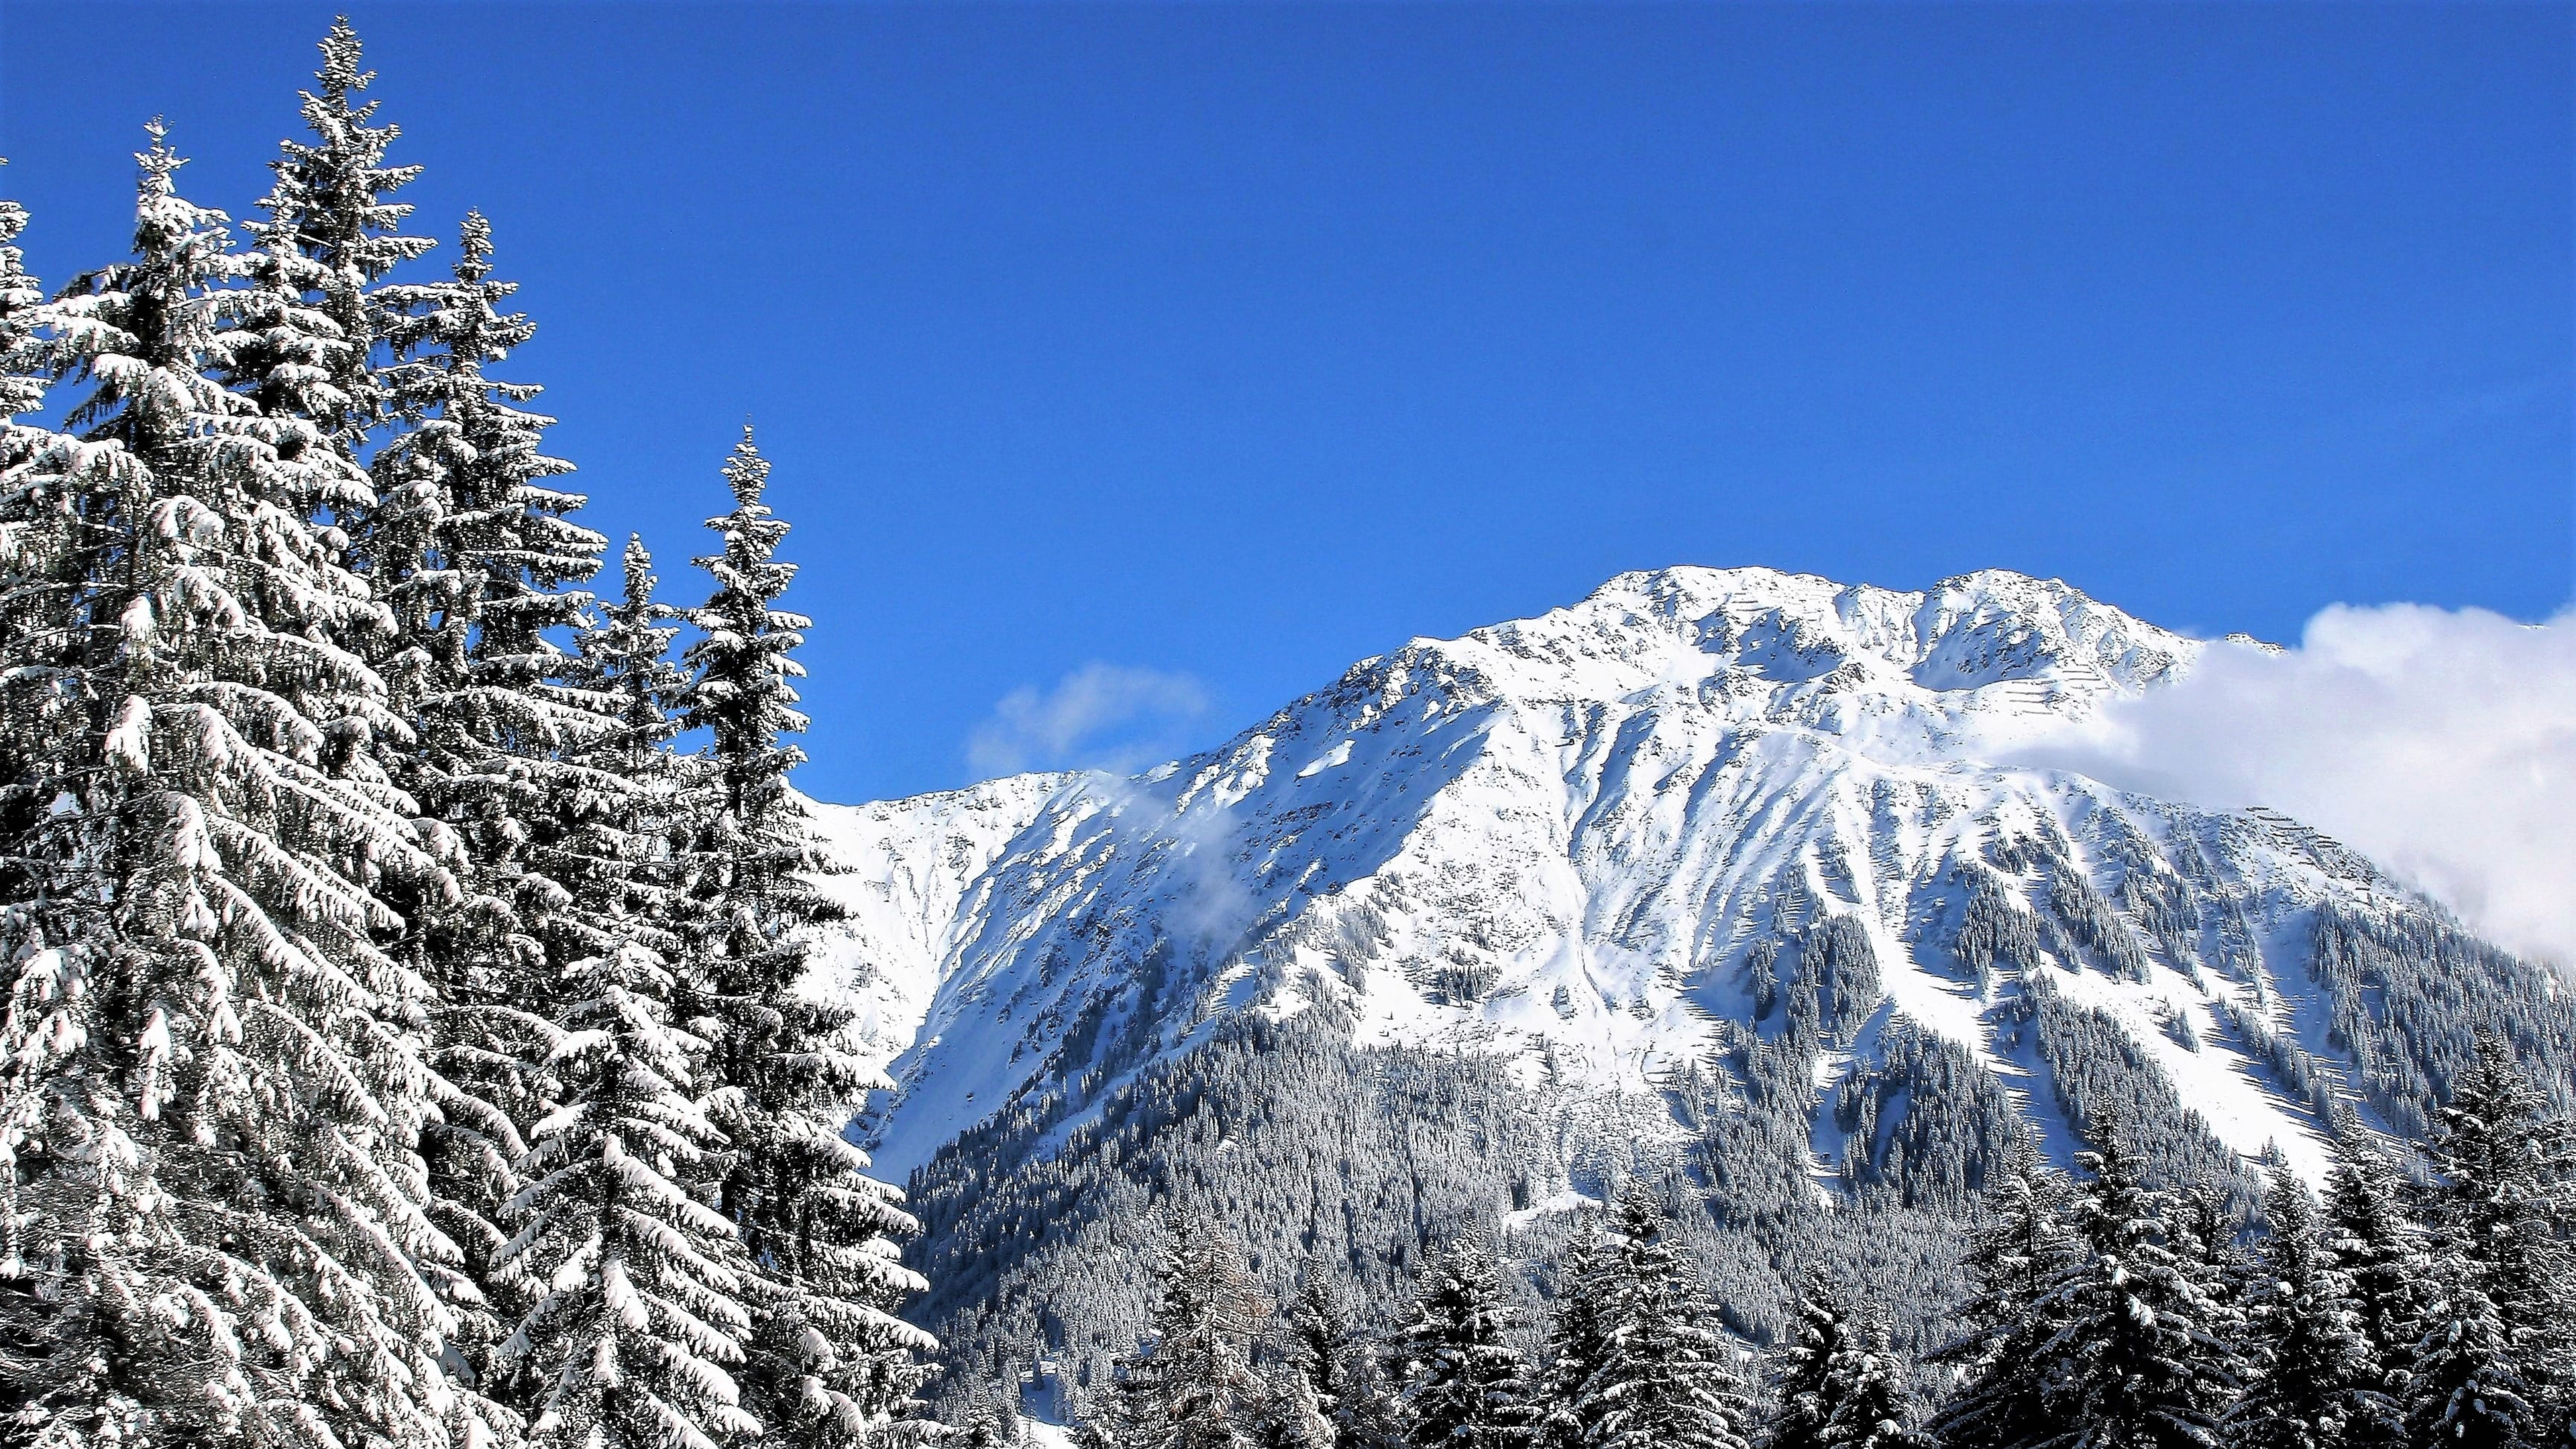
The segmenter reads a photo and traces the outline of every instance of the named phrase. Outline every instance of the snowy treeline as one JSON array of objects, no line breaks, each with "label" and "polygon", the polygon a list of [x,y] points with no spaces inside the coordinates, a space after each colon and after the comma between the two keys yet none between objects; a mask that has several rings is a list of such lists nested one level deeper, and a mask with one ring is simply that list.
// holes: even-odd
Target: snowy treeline
[{"label": "snowy treeline", "polygon": [[589,593],[608,542],[580,524],[529,384],[494,373],[529,335],[480,215],[465,217],[445,277],[414,274],[434,243],[414,233],[356,37],[340,23],[252,218],[238,223],[181,195],[181,157],[156,121],[140,161],[133,253],[46,294],[22,268],[23,209],[0,211],[0,778],[0,1052],[0,1394],[7,1442],[42,1446],[882,1444],[912,1439],[925,1336],[892,1313],[921,1284],[890,1243],[913,1224],[840,1131],[873,1075],[839,1046],[842,1016],[799,995],[803,928],[827,916],[790,771],[803,620],[778,605],[793,576],[749,432],[722,468],[733,506],[712,521],[702,605],[667,606],[639,540],[607,599]]},{"label": "snowy treeline", "polygon": [[[1985,1193],[1950,1340],[1927,1355],[1940,1402],[1926,1403],[1869,1284],[1808,1273],[1787,1331],[1765,1352],[1727,1332],[1657,1193],[1635,1184],[1578,1235],[1559,1264],[1543,1331],[1482,1236],[1461,1237],[1429,1263],[1403,1307],[1371,1312],[1312,1274],[1272,1314],[1242,1252],[1206,1222],[1177,1214],[1165,1230],[1150,1324],[1137,1349],[1081,1394],[1084,1442],[1155,1449],[1347,1445],[1378,1449],[1646,1449],[2040,1449],[2067,1444],[2157,1449],[2416,1449],[2558,1445],[2576,1426],[2576,1137],[2492,1038],[2440,1113],[2430,1153],[2414,1175],[2359,1135],[2342,1141],[2321,1199],[2286,1166],[2271,1173],[2256,1226],[2239,1220],[2219,1185],[2159,1191],[2124,1127],[2106,1121],[2070,1175],[2021,1152]],[[1005,1404],[968,1418],[969,1442],[1007,1442],[1014,1428]]]}]

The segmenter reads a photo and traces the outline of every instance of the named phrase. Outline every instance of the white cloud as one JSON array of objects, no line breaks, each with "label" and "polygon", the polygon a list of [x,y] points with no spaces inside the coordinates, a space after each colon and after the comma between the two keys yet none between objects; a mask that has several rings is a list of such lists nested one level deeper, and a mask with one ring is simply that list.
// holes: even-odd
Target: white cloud
[{"label": "white cloud", "polygon": [[982,775],[1000,775],[1038,769],[1090,768],[1126,773],[1171,757],[1181,749],[1187,729],[1206,713],[1209,703],[1205,688],[1193,676],[1092,662],[1068,674],[1047,690],[1025,684],[996,703],[992,716],[974,730],[965,747],[970,766]]},{"label": "white cloud", "polygon": [[2229,810],[2257,803],[2281,810],[2350,845],[2442,900],[2482,934],[2516,952],[2576,966],[2576,612],[2535,627],[2484,611],[2395,605],[2327,608],[2309,623],[2300,647],[2276,652],[2245,644],[2213,644],[2188,678],[2024,746],[2021,758],[2072,769],[2138,792]]}]

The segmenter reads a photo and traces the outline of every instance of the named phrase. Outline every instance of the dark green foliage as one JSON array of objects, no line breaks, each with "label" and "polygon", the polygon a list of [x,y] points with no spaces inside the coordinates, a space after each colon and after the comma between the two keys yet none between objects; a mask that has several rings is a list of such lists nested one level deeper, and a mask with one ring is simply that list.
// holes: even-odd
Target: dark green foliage
[{"label": "dark green foliage", "polygon": [[1904,1205],[1954,1211],[1965,1207],[2027,1140],[2030,1132],[2019,1111],[1995,1077],[1961,1045],[1899,1017],[1878,1034],[1876,1066],[1847,1076],[1835,1099],[1836,1121],[1852,1134],[1843,1163],[1844,1176],[1856,1186],[1885,1186]]},{"label": "dark green foliage", "polygon": [[1761,1449],[1824,1449],[1844,1383],[1837,1379],[1837,1360],[1849,1350],[1853,1327],[1839,1290],[1832,1280],[1811,1268],[1801,1282],[1792,1333],[1774,1348],[1767,1371],[1774,1408],[1760,1441]]},{"label": "dark green foliage", "polygon": [[2032,915],[2009,900],[1992,872],[1972,863],[1962,869],[1974,879],[1953,949],[1959,960],[1977,973],[1981,988],[1990,984],[1995,965],[2006,962],[2019,971],[2035,971],[2041,964],[2038,930]]},{"label": "dark green foliage", "polygon": [[[1343,1027],[1311,1012],[1281,1024],[1254,1017],[1229,1020],[1193,1052],[1148,1067],[1136,1080],[1079,1107],[1051,1094],[1011,1105],[940,1153],[910,1181],[910,1206],[926,1225],[913,1259],[934,1284],[919,1313],[949,1346],[952,1383],[1052,1356],[1095,1393],[1144,1326],[1151,1302],[1129,1266],[1153,1242],[1138,1227],[1167,1205],[1220,1222],[1276,1298],[1311,1279],[1337,1288],[1363,1326],[1381,1329],[1438,1245],[1548,1194],[1552,1180],[1590,1183],[1611,1172],[1675,1176],[1686,1203],[1700,1195],[1679,1153],[1666,1159],[1517,1086],[1506,1064],[1487,1057],[1352,1045]],[[1947,1336],[1936,1320],[1949,1287],[1961,1227],[1954,1215],[1896,1204],[1879,1188],[1838,1212],[1822,1213],[1804,1165],[1804,1108],[1795,1137],[1765,1169],[1719,1189],[1719,1216],[1682,1213],[1672,1227],[1733,1332],[1764,1341],[1785,1328],[1785,1265],[1805,1261],[1881,1286],[1901,1348]],[[1500,1241],[1515,1256],[1544,1257],[1556,1218]],[[1746,1119],[1731,1112],[1712,1119],[1712,1130]]]},{"label": "dark green foliage", "polygon": [[2044,945],[2072,969],[2082,950],[2090,950],[2101,967],[2113,974],[2137,981],[2148,980],[2148,964],[2136,938],[2110,905],[2090,883],[2061,833],[2047,838],[2010,838],[1993,846],[1995,863],[2008,871],[2034,871],[2044,884],[2046,914],[2033,920]]},{"label": "dark green foliage", "polygon": [[2216,1422],[2236,1389],[2229,1346],[2210,1327],[2223,1313],[2174,1241],[2164,1197],[2147,1186],[2144,1161],[2124,1147],[2120,1123],[2099,1122],[2094,1149],[2078,1156],[2088,1175],[2075,1194],[2071,1219],[2084,1245],[2084,1258],[2063,1277],[2046,1304],[2061,1326],[2051,1342],[2046,1401],[2069,1443],[2113,1449],[2206,1449],[2217,1442]]},{"label": "dark green foliage", "polygon": [[2079,1261],[2081,1247],[2068,1222],[2070,1186],[2063,1174],[2047,1169],[2026,1146],[1987,1189],[1976,1237],[1962,1265],[1973,1293],[1958,1309],[1961,1333],[1932,1354],[1933,1361],[1952,1370],[1959,1386],[1930,1427],[1945,1449],[2022,1449],[2054,1439],[2060,1430],[2046,1398],[2052,1386],[2050,1356],[2060,1325],[2053,1294]]},{"label": "dark green foliage", "polygon": [[1859,1323],[1830,1369],[1831,1412],[1823,1428],[1822,1441],[1832,1449],[1932,1449],[1932,1441],[1917,1425],[1919,1414],[1910,1386],[1907,1364],[1892,1350],[1885,1318],[1872,1312]]},{"label": "dark green foliage", "polygon": [[1163,1206],[1219,1222],[1276,1295],[1307,1274],[1379,1306],[1402,1301],[1431,1250],[1454,1233],[1499,1217],[1515,1176],[1550,1153],[1542,1122],[1492,1061],[1352,1047],[1340,1031],[1317,1020],[1229,1022],[1199,1051],[1155,1067],[1105,1099],[1062,1145],[1050,1140],[1073,1112],[1060,1097],[1013,1105],[963,1137],[914,1175],[908,1196],[925,1226],[919,1260],[934,1286],[921,1311],[960,1351],[961,1372],[982,1355],[1027,1360],[1052,1351],[1071,1361],[1078,1380],[1096,1386],[1145,1325],[1150,1304],[1129,1265],[1153,1243],[1142,1230]]},{"label": "dark green foliage", "polygon": [[2348,1279],[2337,1265],[2306,1185],[2285,1167],[2276,1170],[2266,1193],[2265,1210],[2270,1229],[2257,1249],[2246,1307],[2245,1336],[2249,1386],[2225,1419],[2229,1441],[2243,1449],[2339,1449],[2354,1442],[2354,1426],[2384,1417],[2386,1401],[2372,1385],[2372,1350],[2350,1302]]},{"label": "dark green foliage", "polygon": [[2058,1102],[2077,1129],[2096,1141],[2111,1120],[2123,1123],[2143,1160],[2147,1179],[2164,1187],[2214,1180],[2241,1206],[2259,1198],[2259,1186],[2248,1168],[2213,1136],[2197,1112],[2188,1109],[2123,1026],[2101,1011],[2072,1002],[2042,974],[2025,978],[2022,1002],[2036,1031],[2036,1042]]},{"label": "dark green foliage", "polygon": [[2432,1263],[2430,1301],[2421,1315],[2406,1394],[2409,1431],[2416,1440],[2479,1449],[2538,1443],[2549,1437],[2576,1386],[2576,1316],[2568,1312],[2569,1291],[2576,1286],[2576,1244],[2570,1244],[2564,1122],[2543,1119],[2544,1098],[2512,1060],[2503,1037],[2484,1033],[2441,1114],[2431,1156],[2440,1178],[2424,1209]]},{"label": "dark green foliage", "polygon": [[1402,1442],[1395,1391],[1387,1381],[1376,1342],[1362,1330],[1347,1300],[1319,1273],[1302,1278],[1280,1322],[1280,1357],[1286,1372],[1303,1376],[1315,1410],[1329,1424],[1333,1443],[1341,1449],[1393,1449]]},{"label": "dark green foliage", "polygon": [[2047,903],[2050,910],[2076,942],[2093,953],[2104,969],[2126,979],[2143,982],[2148,979],[2148,963],[2134,935],[2109,904],[2073,866],[2061,863],[2048,873]]},{"label": "dark green foliage", "polygon": [[2398,1133],[2418,1140],[2430,1134],[2434,1111],[2473,1062],[2476,1034],[2491,1031],[2537,1078],[2546,1097],[2560,1113],[2576,1107],[2576,999],[2546,970],[2470,937],[2430,908],[2366,914],[2330,905],[2318,909],[2308,969],[2322,994],[2328,1041],[2352,1058],[2356,1085],[2369,1105]]},{"label": "dark green foliage", "polygon": [[1391,1339],[1403,1388],[1403,1429],[1411,1449],[1525,1449],[1535,1443],[1539,1411],[1528,1365],[1513,1337],[1520,1318],[1508,1299],[1492,1257],[1474,1240],[1462,1240],[1434,1259],[1409,1315]]},{"label": "dark green foliage", "polygon": [[1879,1005],[1882,999],[1880,967],[1869,936],[1856,917],[1841,915],[1828,918],[1800,935],[1790,993],[1792,1023],[1800,1021],[1802,1005],[1811,1007],[1813,1025],[1827,1043],[1847,1043]]},{"label": "dark green foliage", "polygon": [[680,944],[691,966],[690,1026],[707,1040],[714,1120],[730,1142],[717,1198],[760,1274],[744,1373],[745,1403],[774,1443],[855,1444],[876,1433],[921,1381],[912,1357],[932,1340],[894,1317],[895,1306],[924,1285],[894,1260],[891,1240],[916,1226],[889,1188],[863,1175],[868,1159],[844,1139],[850,1105],[881,1079],[844,1045],[852,1013],[801,990],[814,926],[841,916],[809,877],[824,866],[787,776],[805,757],[789,738],[807,727],[793,682],[805,672],[793,656],[811,622],[778,606],[797,571],[777,554],[789,528],[764,501],[770,468],[746,431],[723,470],[735,507],[707,523],[721,546],[697,561],[716,585],[707,603],[686,617],[701,633],[682,658],[691,673],[678,720],[708,739],[682,810]]},{"label": "dark green foliage", "polygon": [[2420,1231],[2405,1209],[2396,1170],[2375,1144],[2360,1134],[2348,1134],[2336,1142],[2336,1163],[2327,1181],[2320,1234],[2337,1271],[2341,1272],[2364,1355],[2357,1387],[2369,1394],[2346,1427],[2347,1440],[2356,1449],[2388,1449],[2405,1441],[2401,1407],[2430,1277]]},{"label": "dark green foliage", "polygon": [[1543,1431],[1547,1443],[1569,1449],[1745,1449],[1750,1432],[1747,1396],[1735,1370],[1732,1345],[1718,1326],[1688,1260],[1667,1238],[1668,1222],[1660,1203],[1634,1185],[1620,1197],[1609,1232],[1578,1250],[1550,1343]]}]

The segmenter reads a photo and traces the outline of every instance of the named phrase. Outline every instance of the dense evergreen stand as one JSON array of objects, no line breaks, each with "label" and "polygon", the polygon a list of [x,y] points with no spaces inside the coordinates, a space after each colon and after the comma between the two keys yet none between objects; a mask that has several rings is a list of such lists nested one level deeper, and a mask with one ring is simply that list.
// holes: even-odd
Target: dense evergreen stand
[{"label": "dense evergreen stand", "polygon": [[[436,1446],[888,1443],[933,1434],[914,1397],[932,1340],[894,1315],[920,1283],[891,1244],[911,1223],[838,1130],[875,1079],[840,1044],[845,1018],[797,998],[798,927],[824,917],[789,771],[799,619],[773,607],[791,574],[746,440],[705,609],[662,607],[639,542],[615,603],[581,592],[605,551],[545,446],[535,387],[492,375],[534,331],[493,271],[490,224],[469,214],[445,279],[402,276],[433,244],[402,229],[409,216],[354,31],[338,22],[256,218],[242,227],[179,196],[180,159],[156,122],[141,163],[133,256],[47,297],[21,267],[22,209],[0,212],[0,939],[9,981],[0,1034],[0,1442],[55,1446],[245,1444]],[[60,429],[39,420],[56,385],[72,393]],[[682,727],[704,730],[702,753],[675,752]]]}]

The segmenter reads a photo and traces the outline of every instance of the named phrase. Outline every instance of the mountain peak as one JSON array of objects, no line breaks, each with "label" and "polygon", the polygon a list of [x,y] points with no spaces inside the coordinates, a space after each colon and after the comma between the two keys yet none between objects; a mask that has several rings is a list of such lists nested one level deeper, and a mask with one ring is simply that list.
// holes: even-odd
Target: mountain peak
[{"label": "mountain peak", "polygon": [[1684,697],[1741,721],[1797,725],[1884,740],[1901,755],[1940,752],[1976,715],[2081,714],[2109,695],[2140,692],[2188,668],[2203,646],[2104,604],[2061,582],[1995,569],[1948,578],[1923,591],[1901,591],[1770,569],[1681,566],[1619,574],[1579,602],[1540,615],[1480,628],[1454,639],[1417,639],[1390,655],[1362,662],[1334,688],[1291,709],[1357,690],[1393,700],[1434,688],[1455,704],[1515,702],[1524,705]]},{"label": "mountain peak", "polygon": [[[1159,1132],[1221,1154],[1249,1122],[1246,1081],[1329,1094],[1381,1090],[1248,1040],[1326,1040],[1414,1090],[1461,1062],[1510,1093],[1469,1125],[1523,1213],[1629,1174],[1685,1170],[1764,1213],[1826,1201],[1961,1205],[2026,1141],[2062,1161],[2113,1112],[2170,1181],[2256,1182],[2248,1163],[2273,1157],[2316,1179],[2354,1120],[2421,1134],[2433,1089],[2464,1060],[2467,1022],[2509,1020],[2560,1063],[2576,1053],[2576,1028],[2539,973],[2471,940],[2353,854],[2278,816],[2208,812],[1993,757],[2002,720],[2064,718],[2189,669],[2203,646],[2048,580],[1989,570],[1902,592],[1759,568],[1623,573],[1575,604],[1369,659],[1218,746],[1139,777],[1029,776],[889,805],[816,808],[850,920],[830,936],[817,985],[853,1001],[896,1085],[859,1125],[881,1166],[955,1205],[985,1191],[953,1169],[1008,1139],[1034,1201],[1095,1180],[1161,1193],[1167,1158],[1112,1156]],[[1404,1170],[1359,1184],[1384,1165],[1340,1140],[1288,1145],[1328,1195],[1419,1194],[1415,1126],[1458,1126],[1456,1099],[1388,1086]],[[989,1238],[956,1226],[954,1252],[1054,1273],[1013,1216]],[[1242,1212],[1302,1235],[1296,1203],[1245,1200]]]}]

